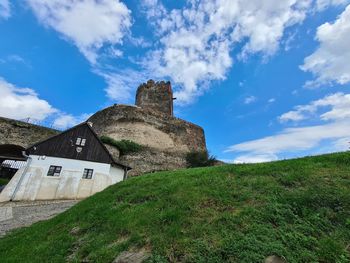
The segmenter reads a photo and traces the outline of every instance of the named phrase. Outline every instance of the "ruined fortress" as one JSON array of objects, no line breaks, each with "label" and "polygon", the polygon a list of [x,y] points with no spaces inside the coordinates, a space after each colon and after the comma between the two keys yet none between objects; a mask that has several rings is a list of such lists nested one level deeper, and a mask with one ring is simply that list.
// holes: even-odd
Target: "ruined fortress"
[{"label": "ruined fortress", "polygon": [[[115,105],[98,112],[89,118],[89,121],[93,123],[93,128],[100,136],[104,135],[112,138],[116,140],[120,140],[124,139],[133,141],[141,145],[146,146],[142,151],[128,155],[120,156],[119,160],[123,163],[133,168],[130,174],[135,175],[146,172],[150,172],[164,170],[171,170],[186,167],[185,154],[191,151],[202,151],[206,150],[206,146],[204,132],[202,128],[196,125],[173,116],[173,94],[170,82],[155,82],[151,80],[146,83],[139,86],[136,95],[136,105]],[[116,158],[118,153],[111,151]]]},{"label": "ruined fortress", "polygon": [[[192,151],[206,151],[205,135],[203,129],[199,126],[175,117],[173,111],[173,94],[170,82],[156,82],[149,80],[148,82],[141,85],[137,89],[135,105],[131,105],[115,104],[96,113],[87,120],[92,123],[94,129],[99,136],[107,136],[116,140],[129,140],[144,146],[141,151],[125,155],[120,155],[118,150],[112,146],[106,145],[114,158],[120,162],[133,168],[129,175],[138,175],[148,172],[177,169],[186,167],[186,154]],[[57,133],[57,131],[41,127],[2,118],[0,121],[0,134],[0,144],[14,144],[26,147],[34,143]]]}]

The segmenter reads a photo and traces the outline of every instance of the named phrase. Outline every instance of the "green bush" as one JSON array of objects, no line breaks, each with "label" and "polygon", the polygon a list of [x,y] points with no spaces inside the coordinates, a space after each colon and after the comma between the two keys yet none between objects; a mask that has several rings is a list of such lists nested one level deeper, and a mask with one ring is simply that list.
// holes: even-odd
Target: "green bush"
[{"label": "green bush", "polygon": [[101,136],[101,138],[100,138],[103,143],[110,145],[117,148],[120,152],[120,155],[125,155],[131,153],[138,152],[142,150],[143,146],[140,145],[132,141],[128,140],[119,140],[121,141],[114,140],[114,139],[107,136]]},{"label": "green bush", "polygon": [[203,167],[214,166],[217,161],[215,157],[210,155],[209,154],[207,151],[192,151],[186,155],[186,160],[188,167],[194,168],[195,167]]},{"label": "green bush", "polygon": [[9,179],[1,178],[0,179],[0,186],[5,185],[9,182]]}]

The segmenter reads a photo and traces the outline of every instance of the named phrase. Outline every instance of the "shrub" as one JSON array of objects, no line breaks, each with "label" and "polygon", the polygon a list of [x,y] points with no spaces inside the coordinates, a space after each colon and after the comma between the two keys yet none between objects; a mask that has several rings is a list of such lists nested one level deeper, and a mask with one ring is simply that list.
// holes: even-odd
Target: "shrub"
[{"label": "shrub", "polygon": [[100,138],[103,143],[110,145],[117,148],[120,152],[120,155],[125,155],[131,153],[138,152],[142,150],[143,146],[140,145],[132,141],[128,140],[119,140],[121,141],[114,140],[114,139],[107,136],[101,136],[101,138]]},{"label": "shrub", "polygon": [[188,167],[194,168],[195,167],[201,167],[214,166],[217,161],[215,157],[211,155],[206,151],[192,151],[186,155],[186,160]]},{"label": "shrub", "polygon": [[1,178],[0,179],[0,186],[5,185],[9,182],[9,179]]}]

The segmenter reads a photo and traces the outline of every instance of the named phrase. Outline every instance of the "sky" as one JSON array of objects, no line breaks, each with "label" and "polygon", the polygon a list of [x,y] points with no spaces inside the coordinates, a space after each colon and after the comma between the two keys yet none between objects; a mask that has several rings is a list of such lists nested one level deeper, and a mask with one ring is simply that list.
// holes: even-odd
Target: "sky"
[{"label": "sky", "polygon": [[149,79],[171,81],[174,92],[176,116],[204,127],[209,152],[221,160],[234,163],[261,162],[348,150],[350,145],[350,0],[176,0],[0,0],[0,116],[22,120],[63,130],[85,120],[92,114],[115,103],[133,104],[137,87]]}]

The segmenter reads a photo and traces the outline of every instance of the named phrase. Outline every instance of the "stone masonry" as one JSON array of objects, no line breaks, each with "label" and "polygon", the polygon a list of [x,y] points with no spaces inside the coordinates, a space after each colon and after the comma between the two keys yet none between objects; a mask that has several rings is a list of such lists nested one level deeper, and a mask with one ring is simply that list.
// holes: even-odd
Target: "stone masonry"
[{"label": "stone masonry", "polygon": [[203,129],[199,126],[173,116],[173,95],[170,82],[155,82],[151,80],[144,84],[140,85],[137,91],[136,98],[136,102],[137,106],[131,105],[114,105],[98,112],[89,118],[89,121],[93,123],[93,128],[100,136],[104,135],[112,138],[116,140],[130,140],[146,147],[142,151],[124,156],[120,156],[120,161],[133,168],[129,173],[132,175],[138,175],[147,172],[166,170],[172,170],[186,167],[186,163],[185,158],[186,154],[192,151],[206,151],[206,146],[205,137]]},{"label": "stone masonry", "polygon": [[152,109],[163,113],[168,115],[173,116],[173,94],[170,82],[163,82],[165,81],[157,82],[152,81],[154,80],[149,80],[148,82],[141,85],[139,87],[136,94],[136,98],[135,105],[145,109]]},{"label": "stone masonry", "polygon": [[52,129],[32,124],[20,121],[10,119],[6,118],[0,117],[0,144],[12,144],[21,146],[25,148],[35,143],[48,138],[59,133],[59,131]]}]

